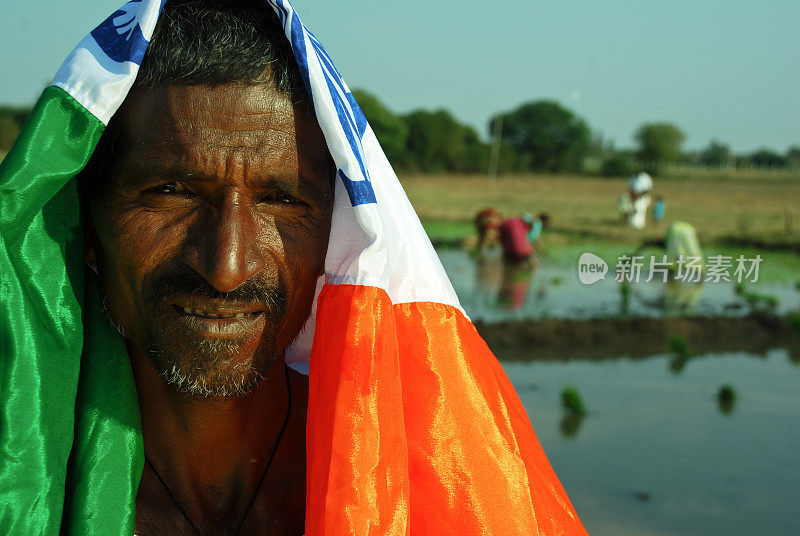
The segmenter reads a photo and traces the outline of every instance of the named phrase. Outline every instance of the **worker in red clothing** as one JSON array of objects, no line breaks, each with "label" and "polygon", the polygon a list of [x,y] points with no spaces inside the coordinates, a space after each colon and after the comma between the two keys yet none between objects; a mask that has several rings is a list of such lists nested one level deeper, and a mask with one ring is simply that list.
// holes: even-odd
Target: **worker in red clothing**
[{"label": "worker in red clothing", "polygon": [[511,217],[502,222],[499,228],[500,239],[503,249],[504,257],[507,262],[515,263],[529,260],[533,253],[534,249],[528,236],[530,226],[526,223],[522,217]]}]

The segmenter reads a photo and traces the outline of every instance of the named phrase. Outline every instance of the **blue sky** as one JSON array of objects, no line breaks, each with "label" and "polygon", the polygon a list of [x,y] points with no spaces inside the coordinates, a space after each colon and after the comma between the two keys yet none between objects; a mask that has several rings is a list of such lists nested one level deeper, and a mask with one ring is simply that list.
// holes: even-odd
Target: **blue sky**
[{"label": "blue sky", "polygon": [[[447,108],[458,118],[475,126],[484,137],[488,118],[497,111],[509,110],[526,101],[545,98],[557,100],[587,120],[590,126],[620,147],[633,146],[632,134],[643,121],[671,121],[687,133],[687,149],[702,148],[714,137],[742,153],[765,146],[784,151],[790,144],[800,145],[800,38],[796,29],[800,18],[800,4],[797,0],[745,1],[502,0],[491,2],[468,0],[430,2],[409,0],[403,2],[294,0],[294,4],[303,19],[329,51],[349,86],[370,90],[397,113],[417,108]],[[41,0],[0,6],[0,73],[0,103],[30,104],[55,72],[66,54],[91,28],[122,3],[118,0],[82,0],[68,5]]]}]

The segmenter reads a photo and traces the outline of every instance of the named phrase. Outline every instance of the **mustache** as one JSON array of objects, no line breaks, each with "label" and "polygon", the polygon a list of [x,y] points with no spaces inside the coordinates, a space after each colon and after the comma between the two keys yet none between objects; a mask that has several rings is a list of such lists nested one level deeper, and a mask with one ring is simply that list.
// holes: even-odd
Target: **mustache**
[{"label": "mustache", "polygon": [[222,301],[247,307],[257,306],[264,308],[267,313],[279,318],[285,316],[287,304],[287,293],[286,288],[282,281],[275,283],[254,277],[245,281],[236,288],[228,292],[223,292],[216,289],[198,273],[187,267],[183,267],[160,277],[150,285],[151,289],[147,294],[151,303],[165,302],[171,295],[177,295],[204,298],[217,301]]}]

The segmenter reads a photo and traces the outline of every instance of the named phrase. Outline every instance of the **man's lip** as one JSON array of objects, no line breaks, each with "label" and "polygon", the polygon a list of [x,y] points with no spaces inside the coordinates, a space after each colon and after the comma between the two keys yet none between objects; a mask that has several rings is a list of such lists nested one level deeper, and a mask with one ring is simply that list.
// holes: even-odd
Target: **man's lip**
[{"label": "man's lip", "polygon": [[233,317],[258,314],[264,312],[264,308],[256,306],[245,306],[233,304],[222,304],[191,302],[178,302],[171,305],[181,313],[208,317],[212,318],[217,317]]},{"label": "man's lip", "polygon": [[238,313],[232,316],[228,315],[222,316],[207,316],[203,314],[189,313],[184,312],[184,308],[173,304],[170,308],[176,321],[187,327],[193,332],[200,337],[221,339],[238,338],[249,335],[256,337],[269,320],[262,310],[244,314],[242,308],[237,308]]}]

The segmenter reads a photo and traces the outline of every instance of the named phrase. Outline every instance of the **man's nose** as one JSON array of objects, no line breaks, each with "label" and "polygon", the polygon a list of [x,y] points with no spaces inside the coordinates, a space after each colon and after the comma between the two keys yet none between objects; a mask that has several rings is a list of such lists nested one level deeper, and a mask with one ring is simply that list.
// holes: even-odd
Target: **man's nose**
[{"label": "man's nose", "polygon": [[222,292],[230,292],[264,268],[264,257],[258,250],[257,225],[249,208],[237,195],[229,195],[213,210],[203,217],[208,219],[197,226],[191,245],[186,250],[185,263],[200,274],[216,289]]}]

